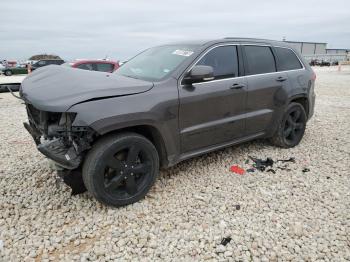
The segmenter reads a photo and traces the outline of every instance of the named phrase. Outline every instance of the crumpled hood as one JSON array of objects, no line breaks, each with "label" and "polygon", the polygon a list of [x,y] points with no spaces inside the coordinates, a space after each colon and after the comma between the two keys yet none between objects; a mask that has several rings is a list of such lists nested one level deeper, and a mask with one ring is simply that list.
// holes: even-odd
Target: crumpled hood
[{"label": "crumpled hood", "polygon": [[54,65],[50,65],[37,69],[23,80],[20,93],[23,98],[39,110],[54,112],[65,112],[75,104],[94,99],[99,99],[118,96],[122,96],[140,93],[148,91],[153,87],[153,83],[145,81],[122,76],[117,74],[83,70],[69,67]]}]

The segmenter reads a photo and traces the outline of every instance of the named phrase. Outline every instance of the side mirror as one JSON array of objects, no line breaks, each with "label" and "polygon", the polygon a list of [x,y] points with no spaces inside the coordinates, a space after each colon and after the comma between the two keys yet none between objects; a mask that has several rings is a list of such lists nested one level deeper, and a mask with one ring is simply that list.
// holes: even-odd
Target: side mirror
[{"label": "side mirror", "polygon": [[213,67],[210,66],[198,65],[196,66],[195,66],[191,69],[183,80],[185,84],[191,84],[201,82],[210,81],[214,79],[214,76]]}]

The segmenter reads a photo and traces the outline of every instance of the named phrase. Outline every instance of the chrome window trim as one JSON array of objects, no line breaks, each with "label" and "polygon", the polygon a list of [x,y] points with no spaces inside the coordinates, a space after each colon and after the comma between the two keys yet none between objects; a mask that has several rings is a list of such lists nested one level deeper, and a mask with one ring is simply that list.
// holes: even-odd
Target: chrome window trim
[{"label": "chrome window trim", "polygon": [[292,48],[283,46],[262,44],[246,44],[231,43],[227,44],[221,44],[215,45],[207,50],[192,63],[188,70],[185,70],[185,74],[184,72],[180,79],[180,86],[184,86],[182,83],[182,81],[186,73],[188,73],[196,64],[199,60],[209,52],[215,48],[223,46],[260,46],[275,47],[288,49],[292,51],[295,54],[302,66],[302,68],[298,69],[286,70],[273,72],[257,74],[240,76],[214,80],[196,83],[192,84],[195,85],[199,85],[207,83],[211,83],[216,82],[242,78],[247,77],[257,76],[273,74],[285,72],[290,72],[295,71],[306,70],[304,64],[296,53]]}]

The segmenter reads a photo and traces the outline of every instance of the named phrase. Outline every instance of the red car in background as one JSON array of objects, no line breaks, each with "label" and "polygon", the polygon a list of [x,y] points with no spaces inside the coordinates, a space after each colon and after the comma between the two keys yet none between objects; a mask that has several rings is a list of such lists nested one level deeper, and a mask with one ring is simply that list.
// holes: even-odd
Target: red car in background
[{"label": "red car in background", "polygon": [[119,63],[118,61],[102,60],[76,60],[78,61],[64,63],[63,65],[70,66],[70,67],[93,71],[108,72],[113,72],[120,67]]}]

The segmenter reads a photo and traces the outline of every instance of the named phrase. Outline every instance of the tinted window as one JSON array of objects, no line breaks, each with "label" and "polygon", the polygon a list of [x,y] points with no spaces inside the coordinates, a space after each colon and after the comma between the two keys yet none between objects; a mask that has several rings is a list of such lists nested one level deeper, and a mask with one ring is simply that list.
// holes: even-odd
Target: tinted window
[{"label": "tinted window", "polygon": [[38,65],[42,66],[46,64],[46,61],[42,60],[43,61],[39,61],[38,64]]},{"label": "tinted window", "polygon": [[93,70],[93,65],[88,63],[84,63],[86,64],[81,64],[77,66],[77,68],[87,70]]},{"label": "tinted window", "polygon": [[277,57],[277,66],[279,71],[291,70],[296,69],[300,69],[303,67],[302,66],[299,60],[293,51],[287,48],[283,48],[275,47],[275,49]]},{"label": "tinted window", "polygon": [[265,46],[246,46],[244,47],[245,51],[247,60],[247,67],[246,65],[248,75],[275,72],[276,70],[274,57],[270,48]]},{"label": "tinted window", "polygon": [[215,48],[209,52],[202,58],[197,62],[197,65],[204,65],[213,67],[214,71],[214,77],[217,79],[230,77],[234,77],[238,75],[238,66],[237,51],[236,46],[224,46]]},{"label": "tinted window", "polygon": [[97,63],[96,65],[96,69],[97,71],[108,72],[112,72],[114,68],[114,65],[113,64],[105,63]]}]

